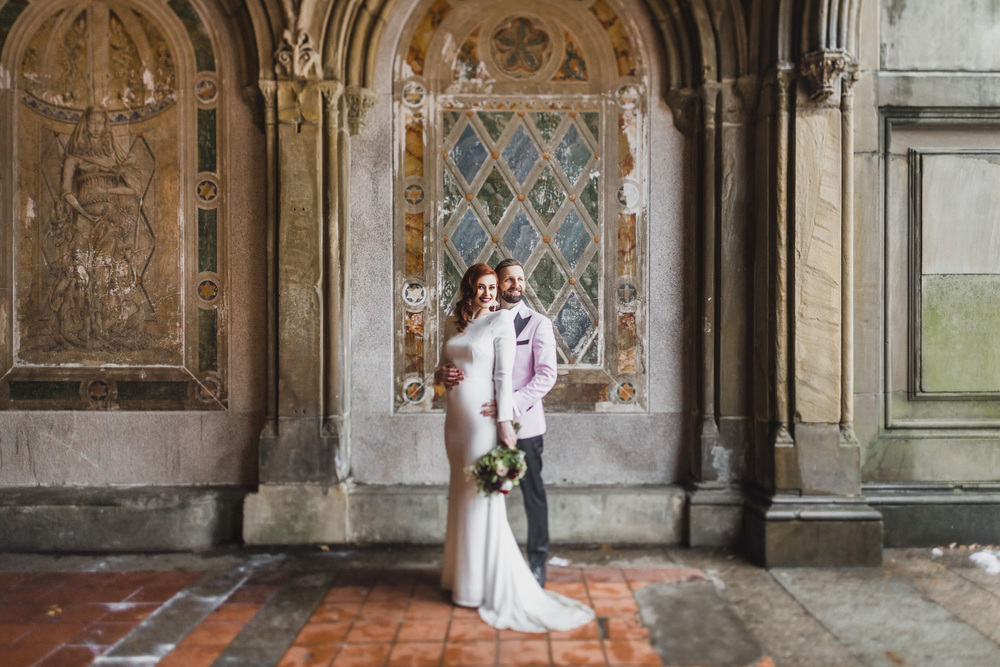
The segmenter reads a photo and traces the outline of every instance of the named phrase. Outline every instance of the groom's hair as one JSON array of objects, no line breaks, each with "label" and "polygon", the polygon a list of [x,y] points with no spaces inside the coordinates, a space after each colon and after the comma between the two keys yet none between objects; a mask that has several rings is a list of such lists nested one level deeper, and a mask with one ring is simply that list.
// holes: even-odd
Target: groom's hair
[{"label": "groom's hair", "polygon": [[518,266],[523,268],[520,262],[513,258],[507,258],[502,260],[498,263],[494,269],[495,272],[499,275],[502,271],[511,266]]}]

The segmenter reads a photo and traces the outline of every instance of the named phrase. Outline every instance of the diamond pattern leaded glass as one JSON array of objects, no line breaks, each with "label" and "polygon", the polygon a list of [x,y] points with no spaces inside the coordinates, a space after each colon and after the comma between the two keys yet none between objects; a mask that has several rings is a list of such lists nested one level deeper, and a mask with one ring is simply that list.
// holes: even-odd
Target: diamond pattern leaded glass
[{"label": "diamond pattern leaded glass", "polygon": [[[601,309],[601,252],[593,240],[600,235],[599,196],[602,180],[599,170],[589,167],[597,147],[598,112],[572,113],[566,110],[520,112],[489,110],[466,113],[443,109],[441,119],[450,161],[442,162],[441,223],[449,230],[443,267],[442,304],[451,307],[463,270],[485,254],[490,265],[509,255],[525,265],[531,305],[551,318],[556,329],[560,359],[575,363],[598,363],[600,357],[596,318]],[[474,199],[463,195],[472,191]]]},{"label": "diamond pattern leaded glass", "polygon": [[470,123],[461,134],[450,154],[458,170],[468,184],[472,183],[489,154],[483,146]]},{"label": "diamond pattern leaded glass", "polygon": [[563,186],[557,181],[550,167],[546,167],[535,183],[530,192],[528,198],[535,210],[547,225],[550,222],[566,197]]},{"label": "diamond pattern leaded glass", "polygon": [[487,236],[471,207],[466,212],[458,224],[452,236],[451,241],[466,265],[466,268],[474,263],[488,240]]},{"label": "diamond pattern leaded glass", "polygon": [[593,319],[573,292],[553,319],[553,325],[557,329],[570,350],[576,350],[594,325]]},{"label": "diamond pattern leaded glass", "polygon": [[477,197],[488,217],[495,226],[499,224],[508,207],[515,197],[498,168],[494,167],[482,185]]},{"label": "diamond pattern leaded glass", "polygon": [[592,243],[591,234],[586,228],[575,209],[571,209],[561,225],[554,239],[556,245],[572,269],[575,269],[583,253]]},{"label": "diamond pattern leaded glass", "polygon": [[591,158],[591,152],[575,125],[571,125],[564,135],[562,140],[554,153],[556,159],[569,179],[574,186]]},{"label": "diamond pattern leaded glass", "polygon": [[502,238],[511,256],[516,259],[523,265],[527,263],[531,255],[541,238],[534,228],[523,210],[519,210]]},{"label": "diamond pattern leaded glass", "polygon": [[503,157],[520,185],[524,185],[525,181],[541,153],[536,147],[532,138],[523,126],[519,126],[503,153]]}]

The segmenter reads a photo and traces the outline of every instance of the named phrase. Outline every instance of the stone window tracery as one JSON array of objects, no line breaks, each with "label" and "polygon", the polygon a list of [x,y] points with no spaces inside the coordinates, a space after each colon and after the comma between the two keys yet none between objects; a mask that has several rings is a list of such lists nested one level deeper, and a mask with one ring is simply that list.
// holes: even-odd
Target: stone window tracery
[{"label": "stone window tracery", "polygon": [[605,0],[584,0],[573,3],[586,11],[574,19],[565,14],[565,3],[542,1],[520,6],[513,13],[493,3],[433,1],[419,6],[399,54],[396,86],[398,227],[396,250],[397,302],[396,409],[404,412],[434,410],[442,405],[429,380],[438,361],[440,323],[453,309],[462,273],[474,262],[494,264],[511,255],[525,266],[528,304],[553,320],[561,378],[545,403],[549,409],[579,411],[644,409],[645,364],[642,350],[645,222],[643,88],[633,44],[615,12]]}]

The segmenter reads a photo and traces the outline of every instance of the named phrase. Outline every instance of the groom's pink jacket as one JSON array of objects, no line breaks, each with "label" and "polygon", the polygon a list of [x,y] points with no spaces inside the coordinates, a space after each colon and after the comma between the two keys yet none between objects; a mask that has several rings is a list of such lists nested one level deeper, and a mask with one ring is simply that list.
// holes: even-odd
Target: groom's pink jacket
[{"label": "groom's pink jacket", "polygon": [[531,309],[522,301],[513,309],[515,330],[521,329],[516,336],[517,343],[513,371],[514,405],[514,421],[522,425],[517,433],[518,439],[526,439],[545,434],[546,426],[542,398],[551,390],[556,381],[556,346],[551,321],[545,316]]}]

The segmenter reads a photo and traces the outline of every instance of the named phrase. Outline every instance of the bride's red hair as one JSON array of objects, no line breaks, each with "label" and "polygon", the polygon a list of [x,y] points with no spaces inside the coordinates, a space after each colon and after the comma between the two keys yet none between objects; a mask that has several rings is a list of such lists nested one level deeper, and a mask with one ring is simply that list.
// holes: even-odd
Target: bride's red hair
[{"label": "bride's red hair", "polygon": [[474,311],[473,305],[477,292],[477,286],[480,279],[487,275],[491,275],[497,280],[497,274],[490,266],[484,263],[478,263],[469,267],[461,281],[460,287],[461,297],[455,307],[455,313],[457,320],[457,328],[459,332],[463,332],[465,328],[472,319]]}]

